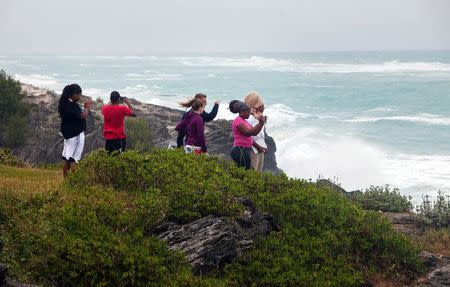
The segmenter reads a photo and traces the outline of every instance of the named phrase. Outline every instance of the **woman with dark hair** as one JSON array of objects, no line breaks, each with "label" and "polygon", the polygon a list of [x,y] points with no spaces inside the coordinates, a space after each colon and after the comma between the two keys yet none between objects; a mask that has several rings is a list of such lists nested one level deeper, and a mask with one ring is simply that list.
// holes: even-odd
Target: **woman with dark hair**
[{"label": "woman with dark hair", "polygon": [[185,149],[187,153],[194,153],[196,154],[207,153],[206,141],[204,133],[204,122],[201,116],[204,110],[204,106],[202,100],[196,100],[191,106],[191,111],[188,112],[184,118],[184,120],[177,125],[176,130],[180,133],[185,133],[187,136]]},{"label": "woman with dark hair", "polygon": [[251,154],[253,143],[252,136],[256,136],[262,129],[265,123],[265,119],[262,115],[258,120],[258,124],[253,127],[246,121],[249,118],[251,109],[248,105],[240,101],[234,101],[230,102],[229,108],[232,113],[239,113],[239,115],[232,123],[232,131],[234,139],[233,147],[231,151],[231,157],[236,163],[239,167],[244,167],[249,170],[251,166]]},{"label": "woman with dark hair", "polygon": [[[179,103],[181,107],[188,108],[192,107],[192,106],[195,102],[199,100],[203,103],[203,107],[206,107],[207,103],[207,95],[206,95],[202,93],[197,93],[194,97],[183,102]],[[203,110],[203,111],[200,115],[203,120],[204,123],[214,120],[214,119],[217,115],[220,102],[221,101],[216,101],[213,108],[210,113],[207,113],[207,112]],[[177,142],[177,146],[181,148],[184,144],[184,139],[186,135],[185,133],[181,132],[178,133]],[[186,116],[188,112],[187,112],[182,116],[182,122]]]},{"label": "woman with dark hair", "polygon": [[64,146],[62,154],[62,157],[64,161],[63,172],[65,178],[73,165],[81,159],[81,155],[84,147],[84,132],[86,128],[86,120],[93,101],[90,98],[85,102],[83,111],[77,102],[81,99],[82,90],[80,86],[76,84],[71,84],[66,86],[65,86],[61,95],[58,106],[58,110],[61,120],[61,128],[60,130],[64,138]]}]

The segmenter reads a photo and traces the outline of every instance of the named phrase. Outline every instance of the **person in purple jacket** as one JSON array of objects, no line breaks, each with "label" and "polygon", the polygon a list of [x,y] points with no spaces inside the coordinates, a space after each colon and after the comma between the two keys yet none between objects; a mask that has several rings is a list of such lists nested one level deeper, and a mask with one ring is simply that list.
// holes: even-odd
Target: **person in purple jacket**
[{"label": "person in purple jacket", "polygon": [[187,137],[186,142],[186,151],[189,153],[193,153],[198,154],[207,153],[206,141],[204,133],[204,121],[201,115],[204,111],[204,104],[201,100],[197,100],[191,105],[191,110],[187,113],[182,122],[177,125],[176,130],[180,133],[186,133]]}]

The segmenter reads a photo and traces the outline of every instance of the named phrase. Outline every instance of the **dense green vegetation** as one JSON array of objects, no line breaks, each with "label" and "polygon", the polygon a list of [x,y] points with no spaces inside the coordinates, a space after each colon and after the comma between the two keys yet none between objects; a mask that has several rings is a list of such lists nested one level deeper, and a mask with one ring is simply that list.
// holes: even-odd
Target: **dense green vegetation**
[{"label": "dense green vegetation", "polygon": [[146,119],[142,118],[126,118],[125,122],[125,126],[127,135],[127,145],[131,148],[143,152],[147,152],[151,151],[153,147],[151,143],[152,139],[152,133],[150,128]]},{"label": "dense green vegetation", "polygon": [[358,191],[352,192],[349,196],[350,200],[359,204],[366,210],[377,210],[387,212],[403,212],[412,211],[413,207],[411,200],[411,198],[400,194],[399,189],[395,188],[391,188],[388,184],[383,186],[372,186],[364,191]]},{"label": "dense green vegetation", "polygon": [[[62,185],[50,186],[42,192],[18,192],[2,183],[0,190],[0,239],[5,244],[0,258],[10,266],[13,275],[21,280],[45,285],[116,286],[357,286],[372,274],[381,273],[406,280],[423,270],[417,256],[418,252],[407,237],[394,231],[389,223],[376,212],[367,212],[349,201],[345,196],[326,187],[319,187],[310,182],[289,179],[283,175],[277,176],[239,169],[230,162],[211,157],[186,155],[178,151],[157,150],[143,155],[133,151],[110,157],[103,151],[94,151],[82,161],[75,172]],[[238,215],[242,208],[238,203],[238,197],[249,197],[259,209],[272,213],[282,229],[257,240],[253,248],[235,261],[209,275],[195,276],[181,254],[172,252],[152,234],[151,230],[165,220],[188,222],[209,214],[232,216]],[[51,170],[41,170],[47,173],[56,173]]]},{"label": "dense green vegetation", "polygon": [[439,191],[436,199],[432,201],[428,195],[424,196],[422,202],[417,209],[419,222],[422,226],[440,228],[450,227],[450,196],[443,193],[444,192]]},{"label": "dense green vegetation", "polygon": [[20,82],[15,80],[12,76],[7,75],[4,70],[0,70],[0,144],[9,147],[15,147],[24,143],[27,129],[27,117],[29,110],[29,106],[23,102],[23,95],[21,95],[21,86]]}]

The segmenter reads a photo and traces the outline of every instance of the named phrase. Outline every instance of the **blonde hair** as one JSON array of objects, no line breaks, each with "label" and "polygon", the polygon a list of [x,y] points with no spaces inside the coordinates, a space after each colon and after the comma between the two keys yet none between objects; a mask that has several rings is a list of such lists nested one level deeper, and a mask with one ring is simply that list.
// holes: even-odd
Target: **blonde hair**
[{"label": "blonde hair", "polygon": [[189,99],[184,100],[186,101],[179,102],[179,104],[181,107],[188,108],[192,106],[196,101],[207,97],[207,95],[201,93],[197,93],[195,96]]},{"label": "blonde hair", "polygon": [[256,108],[261,106],[265,104],[264,103],[262,98],[256,91],[252,91],[247,94],[248,95],[244,98],[244,102],[248,105],[253,108]]}]

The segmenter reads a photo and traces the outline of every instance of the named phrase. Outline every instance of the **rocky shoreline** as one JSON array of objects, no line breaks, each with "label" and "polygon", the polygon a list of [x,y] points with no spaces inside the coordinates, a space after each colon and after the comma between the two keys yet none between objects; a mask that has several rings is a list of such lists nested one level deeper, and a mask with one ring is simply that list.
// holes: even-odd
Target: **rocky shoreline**
[{"label": "rocky shoreline", "polygon": [[[204,274],[221,267],[226,263],[232,261],[252,246],[254,239],[260,236],[267,236],[271,231],[280,229],[271,214],[262,212],[256,209],[251,201],[241,198],[239,201],[244,207],[241,215],[235,218],[214,216],[210,215],[188,223],[166,222],[154,229],[145,231],[167,242],[171,250],[183,251],[195,274]],[[57,112],[57,102],[59,95],[50,91],[23,84],[22,89],[26,101],[33,106],[28,121],[29,129],[26,142],[23,146],[13,149],[14,153],[33,164],[60,162],[63,141],[62,137],[58,134],[60,121]],[[149,140],[154,147],[164,148],[176,138],[175,125],[180,119],[183,112],[178,110],[139,102],[132,100],[139,117],[145,119],[153,134]],[[424,251],[420,254],[421,260],[428,269],[428,273],[421,278],[417,278],[410,286],[450,286],[450,257],[442,256]],[[231,147],[232,141],[230,122],[225,120],[217,120],[206,125],[206,134],[210,153],[225,158],[229,158],[228,154]],[[87,123],[85,154],[103,146],[104,142],[102,135],[102,118],[100,113],[101,103],[96,102]],[[411,213],[384,212],[383,214],[398,231],[409,235],[419,233],[420,229]],[[269,137],[269,147],[270,151],[265,162],[266,170],[275,173],[282,172],[277,167],[275,155],[276,147],[275,142]],[[18,283],[7,279],[7,269],[5,265],[0,264],[0,286],[34,286]],[[317,181],[318,185],[330,186],[338,193],[346,194],[349,192],[324,179]],[[363,286],[378,286],[369,281]]]},{"label": "rocky shoreline", "polygon": [[[22,84],[22,91],[25,101],[33,106],[28,119],[27,142],[23,145],[13,149],[13,152],[26,161],[32,164],[53,163],[61,161],[61,154],[63,147],[63,138],[59,135],[60,121],[57,110],[59,95],[54,92],[27,84]],[[166,148],[170,142],[176,141],[176,134],[175,127],[182,117],[183,111],[155,105],[143,103],[131,98],[131,102],[135,108],[138,117],[145,119],[152,133],[152,138],[149,139],[151,145],[160,148]],[[233,143],[230,121],[218,119],[205,125],[205,134],[210,154],[230,159],[229,152]],[[93,150],[104,147],[104,140],[102,136],[103,119],[100,112],[103,103],[95,101],[87,123],[85,146],[83,154],[87,154]],[[269,135],[267,141],[269,151],[265,158],[265,170],[274,173],[280,173],[276,160],[276,143]]]}]

